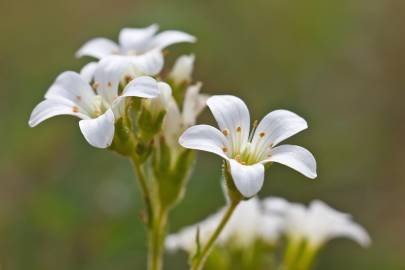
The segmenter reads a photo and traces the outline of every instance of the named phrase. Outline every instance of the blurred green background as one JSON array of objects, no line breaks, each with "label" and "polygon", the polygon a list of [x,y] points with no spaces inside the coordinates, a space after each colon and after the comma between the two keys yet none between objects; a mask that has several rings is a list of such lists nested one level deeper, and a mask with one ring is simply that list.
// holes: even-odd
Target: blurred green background
[{"label": "blurred green background", "polygon": [[[260,196],[275,195],[304,203],[318,197],[340,210],[352,213],[355,219],[369,230],[373,240],[372,248],[364,250],[349,240],[335,240],[324,249],[317,263],[317,269],[405,269],[405,212],[403,200],[405,193],[404,168],[405,154],[403,140],[405,133],[404,119],[405,61],[405,2],[401,0],[302,0],[164,1],[110,1],[0,0],[0,268],[13,270],[82,269],[145,269],[145,233],[138,217],[142,202],[128,161],[109,152],[90,147],[81,136],[76,119],[65,117],[50,120],[32,130],[27,124],[30,113],[58,74],[66,70],[78,70],[88,59],[76,60],[73,55],[83,43],[93,37],[102,36],[116,39],[121,27],[143,27],[156,22],[164,29],[179,29],[196,35],[200,41],[194,45],[185,44],[171,47],[168,59],[169,67],[176,55],[193,51],[197,57],[194,78],[204,82],[203,92],[237,94],[247,102],[256,120],[271,110],[283,107],[296,112],[308,120],[311,128],[289,141],[306,147],[314,153],[319,164],[318,179],[311,181],[281,165],[272,166]],[[220,161],[213,155],[202,153],[184,201],[172,214],[170,232],[200,220],[225,203],[220,186]],[[166,255],[166,269],[187,269],[184,255]],[[207,111],[200,121],[213,121]]]}]

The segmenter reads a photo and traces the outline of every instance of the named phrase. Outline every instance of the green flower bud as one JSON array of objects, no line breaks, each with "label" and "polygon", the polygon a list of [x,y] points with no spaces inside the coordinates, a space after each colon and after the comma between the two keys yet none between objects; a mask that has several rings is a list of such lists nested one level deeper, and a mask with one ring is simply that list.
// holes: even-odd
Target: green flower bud
[{"label": "green flower bud", "polygon": [[153,170],[158,186],[158,193],[160,202],[163,208],[170,208],[177,204],[183,197],[186,185],[193,167],[193,165],[195,158],[195,153],[191,150],[182,150],[173,161],[173,150],[169,148],[165,141],[161,138],[159,148],[155,151],[153,159]]},{"label": "green flower bud", "polygon": [[129,156],[132,152],[134,148],[134,143],[131,124],[129,119],[125,117],[122,117],[116,121],[115,126],[115,132],[113,141],[111,147],[110,145],[110,149],[120,154],[125,156]]}]

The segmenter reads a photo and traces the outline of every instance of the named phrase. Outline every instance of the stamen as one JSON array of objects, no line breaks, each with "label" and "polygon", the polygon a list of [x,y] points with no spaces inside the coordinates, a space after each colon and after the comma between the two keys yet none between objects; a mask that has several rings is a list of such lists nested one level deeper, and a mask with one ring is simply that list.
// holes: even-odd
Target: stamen
[{"label": "stamen", "polygon": [[134,79],[134,77],[128,74],[126,75],[125,75],[124,79],[126,82],[127,83],[128,83]]},{"label": "stamen", "polygon": [[108,87],[111,87],[112,86],[112,82],[110,80],[107,84]]},{"label": "stamen", "polygon": [[82,99],[81,96],[77,95],[79,96],[76,96],[76,99],[80,101]]},{"label": "stamen", "polygon": [[77,106],[73,106],[72,109],[72,110],[74,113],[78,113],[79,112],[79,108]]},{"label": "stamen", "polygon": [[239,125],[236,129],[237,132],[241,132],[241,127]]},{"label": "stamen", "polygon": [[253,123],[251,132],[250,133],[249,137],[249,141],[252,141],[253,137],[254,134],[258,123],[258,120],[255,120]]},{"label": "stamen", "polygon": [[228,136],[229,134],[229,130],[227,129],[225,129],[222,131],[225,136]]},{"label": "stamen", "polygon": [[227,147],[223,147],[222,151],[223,149],[223,153],[224,151],[225,153],[229,150],[228,149]]},{"label": "stamen", "polygon": [[94,82],[92,86],[94,90],[97,90],[98,86],[99,88],[99,83],[98,82]]},{"label": "stamen", "polygon": [[252,131],[253,130],[257,127],[258,123],[258,120],[254,120],[252,127]]},{"label": "stamen", "polygon": [[260,138],[263,138],[265,136],[265,132],[260,132],[259,134]]}]

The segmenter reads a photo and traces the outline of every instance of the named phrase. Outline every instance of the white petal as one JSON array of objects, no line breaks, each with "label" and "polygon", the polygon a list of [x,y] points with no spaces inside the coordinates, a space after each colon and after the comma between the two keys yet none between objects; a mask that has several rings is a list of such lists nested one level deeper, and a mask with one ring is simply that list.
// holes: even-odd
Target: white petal
[{"label": "white petal", "polygon": [[185,94],[183,105],[183,109],[182,113],[183,117],[183,121],[185,126],[190,126],[195,124],[197,116],[201,113],[204,108],[206,104],[207,97],[204,95],[200,95],[199,92],[201,88],[202,84],[200,82],[195,84],[188,87]]},{"label": "white petal", "polygon": [[191,55],[183,55],[178,58],[177,59],[169,75],[169,77],[173,80],[175,84],[179,85],[183,82],[190,82],[192,78],[191,79],[194,63],[195,57],[192,53]]},{"label": "white petal", "polygon": [[280,214],[286,211],[290,205],[290,204],[286,199],[279,197],[270,197],[263,200],[262,203],[265,210],[272,213],[278,213]]},{"label": "white petal", "polygon": [[337,231],[336,236],[340,236],[349,238],[356,242],[363,247],[367,247],[371,244],[371,240],[370,237],[367,232],[363,227],[358,224],[351,222],[352,223],[348,224],[338,232]]},{"label": "white petal", "polygon": [[242,195],[247,198],[251,197],[255,195],[259,192],[262,187],[264,179],[264,166],[259,163],[252,165],[243,165],[235,160],[231,159],[229,161],[231,173],[234,182],[237,188]]},{"label": "white petal", "polygon": [[265,148],[269,145],[275,146],[282,141],[307,128],[307,122],[302,118],[296,114],[292,112],[285,110],[277,110],[271,112],[264,117],[259,124],[256,129],[252,142],[257,147],[260,149]]},{"label": "white petal", "polygon": [[80,71],[80,75],[85,81],[89,83],[93,81],[94,77],[94,74],[97,67],[98,62],[91,62],[83,66],[83,67]]},{"label": "white petal", "polygon": [[153,36],[157,32],[158,28],[158,24],[154,24],[150,26],[145,28],[126,28],[122,29],[119,35],[119,42],[122,47],[125,51],[133,50],[136,52],[143,52],[148,49]]},{"label": "white petal", "polygon": [[207,100],[207,104],[215,118],[221,130],[221,131],[228,130],[230,138],[231,143],[233,148],[232,151],[239,151],[241,145],[243,145],[247,142],[249,134],[250,126],[250,117],[248,109],[245,103],[239,98],[234,96],[228,95],[217,95],[211,97]]},{"label": "white petal", "polygon": [[140,76],[142,77],[138,77],[130,82],[125,88],[123,92],[122,96],[127,97],[129,96],[145,98],[154,98],[158,96],[159,96],[160,92],[157,81],[154,78],[146,76]]},{"label": "white petal", "polygon": [[227,147],[227,141],[224,135],[217,129],[211,126],[207,125],[197,125],[187,129],[179,138],[179,144],[186,148],[204,151],[210,152],[218,155],[224,158],[224,159],[228,159],[224,151],[224,148]]},{"label": "white petal", "polygon": [[81,111],[86,111],[87,114],[91,114],[94,109],[93,102],[95,94],[91,87],[78,73],[70,71],[66,71],[59,75],[55,81],[48,90],[45,96],[46,99],[58,100],[66,104],[74,105],[78,107]]},{"label": "white petal", "polygon": [[89,144],[95,147],[100,148],[106,148],[110,146],[112,142],[114,135],[115,125],[115,119],[112,110],[107,110],[105,113],[94,119],[82,120],[79,123],[82,133]]},{"label": "white petal", "polygon": [[194,43],[197,39],[193,36],[184,32],[173,30],[167,30],[169,31],[164,31],[158,34],[153,38],[151,48],[163,49],[173,44],[185,42]]},{"label": "white petal", "polygon": [[118,95],[118,90],[120,82],[123,77],[128,74],[132,74],[132,63],[127,57],[123,56],[109,56],[102,59],[99,63],[95,72],[94,80],[97,87],[96,89],[98,94],[111,104],[115,100]]},{"label": "white petal", "polygon": [[263,163],[268,162],[275,162],[283,164],[301,173],[307,177],[312,179],[317,177],[316,168],[316,161],[313,155],[309,151],[302,147],[293,145],[282,145],[272,149],[270,158],[267,159],[261,162]]},{"label": "white petal", "polygon": [[85,119],[90,118],[82,112],[76,112],[73,107],[72,103],[68,101],[54,100],[44,100],[35,107],[30,117],[29,124],[30,127],[34,127],[45,120],[58,115],[71,115],[76,116],[80,118]]},{"label": "white petal", "polygon": [[332,208],[323,202],[315,199],[310,205],[308,209],[307,223],[306,226],[307,238],[310,245],[317,247],[321,246],[331,239],[339,237],[345,237],[355,241],[364,247],[368,246],[371,241],[369,236],[365,229],[358,224],[354,222],[349,214],[343,213]]},{"label": "white petal", "polygon": [[89,56],[94,57],[100,59],[108,55],[114,54],[119,52],[119,48],[117,44],[114,42],[108,39],[104,38],[95,38],[85,43],[76,53],[76,57]]},{"label": "white petal", "polygon": [[128,56],[128,60],[129,58],[133,64],[135,69],[139,74],[146,75],[150,75],[152,76],[157,74],[162,70],[164,62],[164,58],[162,52],[159,50],[152,50],[137,56]]}]

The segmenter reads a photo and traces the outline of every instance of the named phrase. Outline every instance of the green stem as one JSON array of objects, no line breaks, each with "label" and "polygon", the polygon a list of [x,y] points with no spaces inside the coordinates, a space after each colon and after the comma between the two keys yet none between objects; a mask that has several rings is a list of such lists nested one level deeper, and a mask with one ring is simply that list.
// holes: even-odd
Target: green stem
[{"label": "green stem", "polygon": [[301,259],[299,260],[297,269],[300,270],[307,270],[311,269],[313,263],[318,250],[318,248],[312,248],[309,246],[307,246],[301,257]]},{"label": "green stem", "polygon": [[206,244],[202,249],[200,253],[193,259],[192,263],[191,270],[201,270],[215,242],[229,220],[240,201],[241,200],[233,200],[224,214],[221,221],[216,229]]},{"label": "green stem", "polygon": [[163,250],[164,238],[166,231],[167,219],[168,213],[165,209],[160,209],[158,214],[155,218],[152,227],[149,231],[149,257],[148,270],[161,270],[163,262]]},{"label": "green stem", "polygon": [[288,242],[286,250],[284,255],[283,264],[281,268],[283,270],[294,270],[295,268],[295,264],[298,258],[300,246],[300,241],[296,239],[288,239]]},{"label": "green stem", "polygon": [[150,228],[152,224],[153,214],[153,207],[151,197],[151,193],[149,189],[147,184],[145,175],[141,165],[139,163],[135,155],[131,155],[131,159],[134,169],[136,175],[142,191],[143,196],[147,214],[146,219],[146,223]]}]

